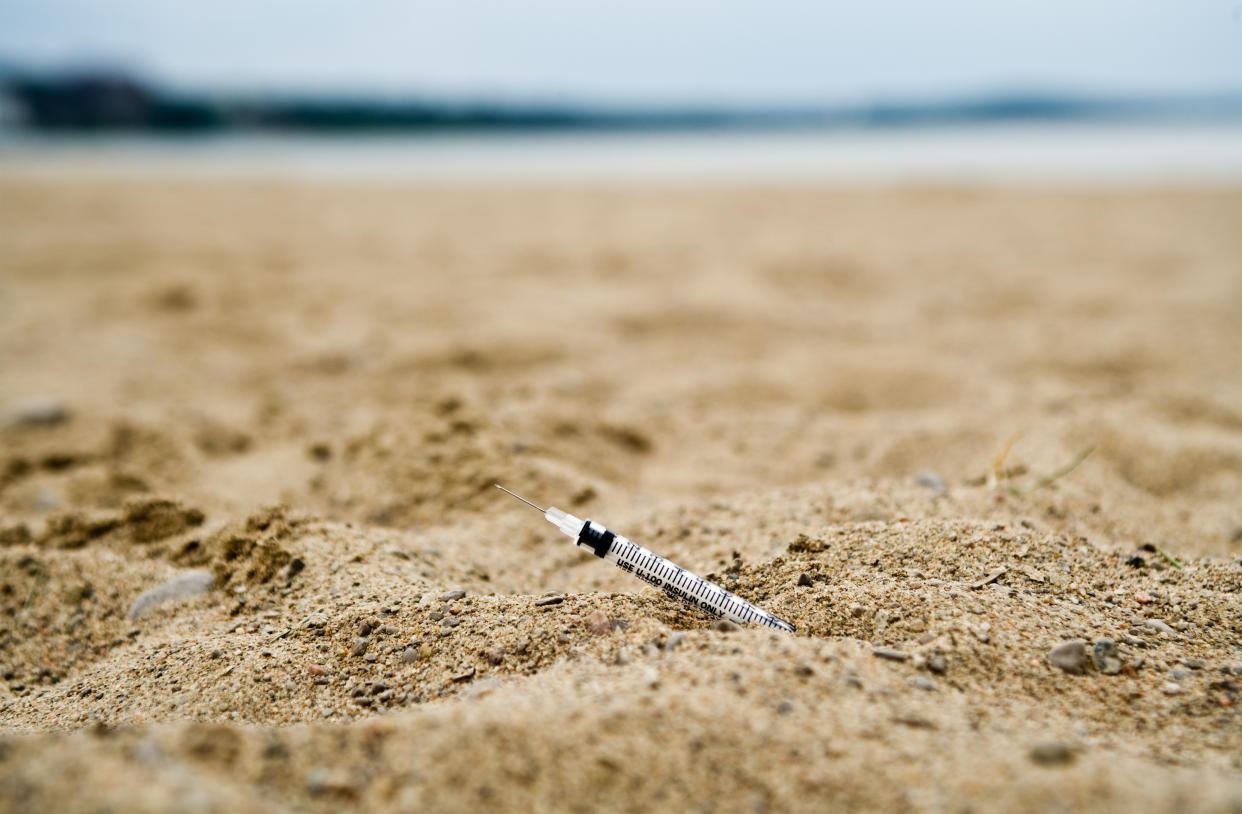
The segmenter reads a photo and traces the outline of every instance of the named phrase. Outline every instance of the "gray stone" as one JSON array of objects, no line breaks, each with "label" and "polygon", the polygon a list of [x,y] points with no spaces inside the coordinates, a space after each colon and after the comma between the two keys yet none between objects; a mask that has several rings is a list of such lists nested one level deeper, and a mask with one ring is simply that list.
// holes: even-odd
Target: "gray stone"
[{"label": "gray stone", "polygon": [[214,576],[208,571],[196,570],[179,575],[140,594],[129,607],[128,614],[129,619],[137,619],[155,607],[171,601],[187,599],[199,596],[210,590],[214,583]]},{"label": "gray stone", "polygon": [[465,590],[455,589],[445,593],[440,596],[441,601],[447,602],[463,598],[466,594]]},{"label": "gray stone", "polygon": [[534,605],[539,607],[544,606],[548,606],[562,603],[564,600],[564,596],[549,596],[538,599],[534,602]]},{"label": "gray stone", "polygon": [[1156,619],[1147,619],[1144,624],[1148,628],[1170,636],[1175,635],[1175,631],[1163,621]]},{"label": "gray stone", "polygon": [[944,478],[937,472],[933,470],[925,470],[916,476],[916,481],[917,485],[927,488],[938,494],[942,494],[948,491],[948,485]]},{"label": "gray stone", "polygon": [[936,689],[936,683],[931,679],[925,676],[919,675],[910,679],[910,683],[915,687],[927,691],[932,691]]},{"label": "gray stone", "polygon": [[[329,769],[325,767],[316,767],[308,772],[306,776],[306,791],[312,796],[322,796],[328,789],[331,777],[331,773]],[[323,710],[324,717],[329,717],[331,714],[331,710]]]},{"label": "gray stone", "polygon": [[1067,673],[1078,675],[1084,672],[1086,660],[1086,643],[1082,640],[1072,640],[1063,643],[1053,648],[1048,652],[1048,658],[1050,663]]},{"label": "gray stone", "polygon": [[351,651],[354,656],[362,656],[366,653],[370,643],[369,639],[365,637],[360,637],[355,640]]},{"label": "gray stone", "polygon": [[927,661],[927,666],[928,670],[936,674],[943,674],[947,672],[947,659],[942,655],[932,655]]},{"label": "gray stone", "polygon": [[45,397],[38,397],[25,400],[12,406],[9,411],[8,423],[17,427],[53,426],[65,422],[70,416],[70,412],[65,403],[55,398]]},{"label": "gray stone", "polygon": [[810,587],[814,584],[811,576],[805,572],[800,574],[797,583],[798,586],[805,587]]},{"label": "gray stone", "polygon": [[873,650],[873,655],[880,658],[897,661],[904,661],[909,658],[909,654],[903,651],[887,648],[877,648]]},{"label": "gray stone", "polygon": [[1116,643],[1109,639],[1102,639],[1095,642],[1091,655],[1094,666],[1101,673],[1107,675],[1114,675],[1120,672],[1123,664]]}]

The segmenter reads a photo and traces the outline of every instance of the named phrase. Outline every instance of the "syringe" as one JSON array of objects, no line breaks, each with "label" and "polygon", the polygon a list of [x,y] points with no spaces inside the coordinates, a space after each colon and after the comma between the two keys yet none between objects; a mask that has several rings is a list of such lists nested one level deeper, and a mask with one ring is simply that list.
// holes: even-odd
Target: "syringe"
[{"label": "syringe", "polygon": [[498,488],[543,513],[546,519],[568,536],[575,539],[577,546],[586,549],[671,596],[717,617],[723,617],[739,623],[753,623],[791,632],[796,631],[794,626],[714,584],[682,568],[668,560],[588,519],[584,521],[555,507],[544,509],[495,483]]}]

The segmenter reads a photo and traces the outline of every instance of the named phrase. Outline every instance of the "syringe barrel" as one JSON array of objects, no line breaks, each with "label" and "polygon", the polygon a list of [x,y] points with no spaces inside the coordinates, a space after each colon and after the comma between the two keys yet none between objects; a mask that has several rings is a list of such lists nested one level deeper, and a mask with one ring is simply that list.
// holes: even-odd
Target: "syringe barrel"
[{"label": "syringe barrel", "polygon": [[577,544],[671,596],[714,616],[727,618],[739,623],[753,623],[791,632],[795,631],[794,626],[708,581],[622,536],[616,534],[599,524],[586,519],[583,523],[577,538]]}]

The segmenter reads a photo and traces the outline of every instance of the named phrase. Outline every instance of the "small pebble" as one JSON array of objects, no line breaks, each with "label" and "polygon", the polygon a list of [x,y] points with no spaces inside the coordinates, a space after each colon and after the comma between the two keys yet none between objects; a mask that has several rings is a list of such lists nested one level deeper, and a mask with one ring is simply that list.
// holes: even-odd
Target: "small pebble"
[{"label": "small pebble", "polygon": [[683,631],[678,631],[669,635],[664,647],[665,651],[672,651],[677,649],[687,638],[687,634]]},{"label": "small pebble", "polygon": [[712,623],[711,629],[722,632],[733,632],[741,630],[741,627],[736,623],[728,619],[721,618]]},{"label": "small pebble", "polygon": [[813,586],[813,578],[808,574],[804,572],[800,574],[800,575],[797,581],[797,586],[808,587]]},{"label": "small pebble", "polygon": [[1183,688],[1175,682],[1170,682],[1163,683],[1163,692],[1167,695],[1178,695],[1183,692]]},{"label": "small pebble", "polygon": [[554,605],[562,603],[564,600],[564,596],[550,596],[541,598],[535,601],[534,605],[538,607]]},{"label": "small pebble", "polygon": [[365,637],[359,637],[354,643],[351,651],[353,656],[362,656],[366,653],[370,643],[369,639]]},{"label": "small pebble", "polygon": [[445,593],[440,596],[440,601],[447,602],[463,598],[466,594],[465,590],[455,589]]},{"label": "small pebble", "polygon": [[1122,662],[1115,642],[1109,639],[1099,639],[1093,646],[1091,654],[1092,661],[1096,669],[1104,675],[1116,675],[1122,670]]},{"label": "small pebble", "polygon": [[420,651],[413,647],[408,647],[401,653],[401,661],[405,664],[412,664],[418,662],[420,659]]},{"label": "small pebble", "polygon": [[910,679],[910,683],[917,688],[927,691],[932,691],[936,689],[936,685],[933,680],[925,676],[919,675]]},{"label": "small pebble", "polygon": [[[317,767],[308,772],[306,778],[306,787],[308,794],[314,797],[322,795],[326,792],[329,782],[330,776],[330,771],[325,767]],[[329,717],[331,714],[331,710],[323,710],[324,717]]]},{"label": "small pebble", "polygon": [[916,484],[922,487],[929,489],[938,494],[944,494],[948,489],[948,485],[944,478],[937,472],[933,470],[925,470],[916,476]]},{"label": "small pebble", "polygon": [[889,648],[874,648],[873,655],[879,658],[903,662],[909,658],[909,653]]},{"label": "small pebble", "polygon": [[373,629],[371,620],[362,620],[358,622],[357,633],[358,637],[365,637],[369,635]]},{"label": "small pebble", "polygon": [[19,427],[53,426],[65,422],[71,415],[66,405],[58,399],[47,397],[37,397],[26,400],[12,407],[8,420],[11,425]]},{"label": "small pebble", "polygon": [[1204,668],[1205,664],[1204,660],[1197,658],[1189,658],[1184,661],[1185,666],[1193,670],[1200,670]]},{"label": "small pebble", "polygon": [[1086,643],[1081,640],[1071,640],[1051,649],[1048,654],[1049,662],[1067,673],[1078,675],[1084,672],[1086,661]]},{"label": "small pebble", "polygon": [[932,655],[927,661],[927,666],[928,670],[936,674],[941,675],[947,672],[947,661],[943,655]]},{"label": "small pebble", "polygon": [[137,619],[153,608],[171,601],[197,597],[209,591],[215,582],[212,572],[199,570],[187,572],[164,582],[140,594],[131,605],[128,611],[128,619]]},{"label": "small pebble", "polygon": [[323,676],[326,674],[326,670],[323,665],[313,663],[307,664],[307,672],[315,676]]},{"label": "small pebble", "polygon": [[611,633],[612,627],[606,614],[602,611],[597,609],[591,612],[587,618],[586,623],[589,630],[596,635],[605,635]]},{"label": "small pebble", "polygon": [[1032,747],[1029,755],[1031,760],[1037,764],[1045,766],[1067,765],[1075,760],[1077,750],[1067,744],[1057,741],[1047,741],[1039,743]]},{"label": "small pebble", "polygon": [[1149,619],[1145,621],[1145,626],[1158,632],[1168,635],[1175,635],[1175,631],[1163,621],[1156,619]]}]

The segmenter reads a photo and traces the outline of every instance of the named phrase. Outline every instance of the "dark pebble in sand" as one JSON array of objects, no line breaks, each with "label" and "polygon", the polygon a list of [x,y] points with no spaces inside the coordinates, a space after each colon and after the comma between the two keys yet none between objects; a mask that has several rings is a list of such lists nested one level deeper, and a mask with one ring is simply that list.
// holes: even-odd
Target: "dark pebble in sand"
[{"label": "dark pebble in sand", "polygon": [[798,586],[807,587],[813,586],[813,580],[811,576],[805,572],[800,574],[797,583]]},{"label": "dark pebble in sand", "polygon": [[1078,675],[1084,672],[1086,660],[1086,646],[1083,640],[1072,640],[1063,643],[1051,649],[1047,655],[1050,663],[1067,673]]},{"label": "dark pebble in sand", "polygon": [[420,659],[420,651],[412,646],[404,650],[401,655],[401,661],[405,664],[412,664],[418,662]]},{"label": "dark pebble in sand", "polygon": [[732,632],[741,630],[741,627],[736,623],[728,619],[719,619],[711,624],[711,629],[723,632]]},{"label": "dark pebble in sand", "polygon": [[534,605],[538,607],[541,606],[548,606],[562,603],[564,600],[564,596],[550,596],[541,598],[535,601]]},{"label": "dark pebble in sand", "polygon": [[1031,760],[1037,764],[1047,766],[1068,765],[1076,759],[1076,750],[1067,744],[1056,741],[1047,741],[1039,743],[1032,747],[1029,754]]},{"label": "dark pebble in sand", "polygon": [[367,620],[361,620],[358,624],[357,634],[361,637],[365,637],[369,635],[373,628],[371,621]]},{"label": "dark pebble in sand", "polygon": [[877,648],[873,650],[873,655],[880,658],[885,659],[904,662],[909,658],[909,654],[903,651],[887,648]]},{"label": "dark pebble in sand", "polygon": [[1107,675],[1115,675],[1121,671],[1122,663],[1116,644],[1111,639],[1102,639],[1095,642],[1091,655],[1094,666],[1101,673]]},{"label": "dark pebble in sand", "polygon": [[440,600],[446,602],[464,598],[466,594],[465,590],[455,589],[445,593],[440,596]]},{"label": "dark pebble in sand", "polygon": [[932,672],[936,674],[943,674],[947,672],[947,661],[943,655],[934,655],[927,660],[927,668]]},{"label": "dark pebble in sand", "polygon": [[370,642],[368,638],[360,637],[355,641],[351,651],[354,656],[361,656],[365,654],[369,646]]}]

